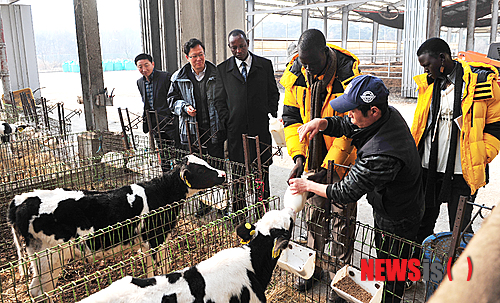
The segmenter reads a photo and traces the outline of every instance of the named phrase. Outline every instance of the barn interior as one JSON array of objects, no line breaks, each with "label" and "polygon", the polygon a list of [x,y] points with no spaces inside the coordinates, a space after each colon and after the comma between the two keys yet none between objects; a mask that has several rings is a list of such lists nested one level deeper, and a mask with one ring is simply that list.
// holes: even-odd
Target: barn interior
[{"label": "barn interior", "polygon": [[[199,263],[223,249],[241,245],[233,230],[242,219],[255,223],[267,209],[281,209],[287,177],[294,164],[285,147],[269,146],[274,156],[272,166],[248,158],[245,165],[202,155],[213,167],[227,171],[230,177],[225,184],[155,212],[95,232],[87,237],[52,248],[41,254],[19,259],[7,218],[9,204],[16,195],[40,189],[111,190],[126,185],[150,180],[161,175],[160,158],[179,159],[188,152],[157,146],[153,138],[142,132],[142,104],[135,82],[140,76],[132,60],[139,51],[152,54],[157,69],[175,71],[187,63],[181,44],[195,36],[205,43],[207,60],[218,64],[232,55],[226,43],[228,31],[235,28],[243,29],[248,34],[250,51],[272,60],[277,83],[287,64],[296,52],[294,47],[301,32],[312,27],[323,31],[328,42],[349,50],[360,59],[360,70],[382,79],[391,92],[390,101],[411,125],[417,97],[414,76],[423,72],[415,54],[419,45],[429,37],[438,36],[449,43],[453,56],[469,61],[479,61],[500,67],[500,44],[498,40],[498,1],[486,0],[449,1],[445,0],[245,0],[137,0],[105,5],[103,0],[74,0],[64,4],[64,14],[71,14],[70,23],[61,23],[60,27],[70,27],[75,52],[69,57],[59,51],[57,38],[41,47],[38,28],[43,21],[37,14],[40,4],[29,0],[0,0],[0,75],[3,91],[0,107],[0,120],[27,130],[7,137],[0,146],[0,302],[39,302],[51,300],[58,302],[77,302],[126,275],[141,277],[166,273]],[[489,276],[490,280],[474,280],[443,284],[449,296],[462,290],[473,296],[484,296],[473,302],[493,302],[499,299],[495,285],[494,263],[481,253],[485,251],[500,252],[492,240],[499,230],[486,217],[495,215],[493,209],[500,194],[499,159],[489,164],[490,184],[480,190],[477,198],[472,225],[479,239],[477,245],[468,245],[474,265],[492,262],[493,266],[477,265],[472,277]],[[103,259],[92,253],[75,253],[82,248],[81,241],[100,243],[119,236],[126,229],[167,216],[176,211],[180,213],[176,227],[159,251],[140,251],[117,245],[110,256]],[[346,221],[354,231],[352,247],[343,247],[354,251],[352,260],[345,262],[334,257],[335,242],[331,240],[325,251],[315,251],[315,259],[339,271],[346,266],[359,269],[363,259],[377,258],[373,240],[378,231],[374,229],[370,205],[364,196],[358,203],[358,218],[355,222],[334,215],[330,222]],[[329,302],[331,285],[330,277],[322,277],[313,292],[299,292],[292,287],[298,273],[277,266],[266,292],[269,302]],[[123,27],[130,22],[135,29],[134,52],[114,58],[104,51],[115,40],[103,35],[101,29],[111,14],[120,15],[122,9],[133,12],[134,20],[113,21]],[[414,250],[421,247],[426,252],[420,258],[442,265],[444,277],[450,258],[463,252],[469,236],[450,232],[431,243],[407,243]],[[45,274],[56,276],[49,280],[51,290],[35,297],[30,292],[32,273],[29,264],[57,258],[62,260],[66,254],[79,255]],[[419,281],[404,293],[404,302],[449,302],[442,294],[430,300],[441,280]],[[294,243],[304,247],[305,216],[300,212],[293,234]],[[260,179],[263,173],[270,173],[272,198],[264,204]],[[458,258],[454,277],[467,276],[468,259]],[[446,210],[443,205],[436,230],[440,232],[449,231]],[[238,213],[232,213],[229,207],[239,201],[248,206]],[[209,204],[212,210],[201,216],[196,213],[200,203]],[[147,264],[147,258],[154,255],[164,261],[159,267]],[[158,224],[150,228],[165,233],[169,228]],[[189,152],[202,154],[194,141]],[[57,12],[43,17],[57,19]],[[110,5],[116,7],[116,12],[107,10]],[[247,138],[248,144],[256,144],[252,138]]]}]

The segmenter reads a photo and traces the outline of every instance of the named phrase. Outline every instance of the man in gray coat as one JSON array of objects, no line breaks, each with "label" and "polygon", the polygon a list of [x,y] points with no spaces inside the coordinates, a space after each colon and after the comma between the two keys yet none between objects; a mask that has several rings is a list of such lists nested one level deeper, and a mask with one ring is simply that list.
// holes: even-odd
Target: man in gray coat
[{"label": "man in gray coat", "polygon": [[205,48],[202,42],[195,38],[193,38],[184,44],[183,49],[188,61],[184,66],[172,75],[170,89],[168,95],[168,100],[169,106],[173,113],[179,117],[179,129],[180,141],[184,149],[189,149],[188,142],[188,135],[192,145],[196,145],[198,141],[195,125],[196,121],[198,124],[198,131],[203,152],[217,158],[224,158],[224,145],[225,135],[224,131],[221,127],[218,114],[214,104],[215,92],[215,84],[216,66],[212,63],[205,60]]}]

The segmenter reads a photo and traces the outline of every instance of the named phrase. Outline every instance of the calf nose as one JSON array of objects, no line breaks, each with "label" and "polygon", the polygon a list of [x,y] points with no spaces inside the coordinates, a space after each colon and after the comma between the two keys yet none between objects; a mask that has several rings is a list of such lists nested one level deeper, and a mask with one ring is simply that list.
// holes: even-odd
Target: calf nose
[{"label": "calf nose", "polygon": [[218,170],[218,177],[224,177],[225,179],[226,175],[226,172],[224,171]]}]

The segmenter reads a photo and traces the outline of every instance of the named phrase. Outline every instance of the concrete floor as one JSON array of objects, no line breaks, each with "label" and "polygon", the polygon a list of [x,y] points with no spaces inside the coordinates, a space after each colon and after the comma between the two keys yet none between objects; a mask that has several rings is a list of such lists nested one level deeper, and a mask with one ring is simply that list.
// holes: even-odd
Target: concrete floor
[{"label": "concrete floor", "polygon": [[[113,71],[104,73],[104,82],[109,91],[115,88],[114,106],[107,108],[109,127],[110,131],[120,131],[117,107],[128,108],[130,112],[142,114],[142,102],[137,88],[136,81],[140,75],[137,71]],[[83,109],[83,105],[77,104],[77,96],[81,96],[80,74],[76,73],[54,72],[56,73],[40,73],[40,84],[43,96],[52,102],[64,102],[66,109]],[[283,156],[274,156],[274,163],[270,168],[271,194],[282,198],[287,185],[286,181],[290,170],[293,166],[293,162],[287,153],[283,148]],[[500,160],[496,159],[490,164],[490,184],[480,189],[476,200],[476,204],[484,204],[490,207],[497,204],[500,196],[500,174],[496,173],[500,170]],[[390,103],[402,113],[408,124],[411,124],[415,107],[414,100],[390,97]],[[372,210],[364,197],[358,203],[358,220],[373,225]],[[449,227],[447,216],[446,204],[443,204],[435,232],[448,231]],[[85,122],[83,112],[80,116],[75,116],[72,120],[73,132],[85,131]],[[482,220],[479,216],[473,223],[474,232],[480,228]],[[489,211],[482,211],[487,215]],[[280,94],[283,100],[284,94]],[[278,109],[282,110],[282,104]]]}]

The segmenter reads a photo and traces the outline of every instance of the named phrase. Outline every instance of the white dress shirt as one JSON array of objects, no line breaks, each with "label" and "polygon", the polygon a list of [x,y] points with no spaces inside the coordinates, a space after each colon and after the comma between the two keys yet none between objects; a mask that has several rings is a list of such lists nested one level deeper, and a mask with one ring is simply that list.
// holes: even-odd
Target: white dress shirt
[{"label": "white dress shirt", "polygon": [[[441,91],[441,97],[440,108],[437,119],[436,130],[439,134],[438,139],[438,149],[437,172],[444,173],[446,169],[451,140],[452,126],[454,122],[453,117],[454,93],[455,85],[451,84],[445,89]],[[422,160],[422,166],[427,169],[429,165],[431,143],[433,139],[429,134],[425,139],[424,154]],[[454,174],[462,174],[460,151],[460,139],[458,138],[456,150],[455,161]],[[458,135],[460,138],[460,133]]]},{"label": "white dress shirt", "polygon": [[235,57],[235,60],[237,65],[240,72],[241,73],[242,73],[242,69],[243,67],[242,63],[245,62],[246,64],[247,75],[248,75],[252,64],[252,56],[249,52],[246,60],[242,61]]},{"label": "white dress shirt", "polygon": [[195,77],[198,82],[202,80],[203,80],[204,76],[205,76],[206,68],[206,63],[205,65],[205,69],[204,67],[203,71],[198,74],[196,74],[196,73],[192,67],[191,66],[192,73],[193,73]]}]

